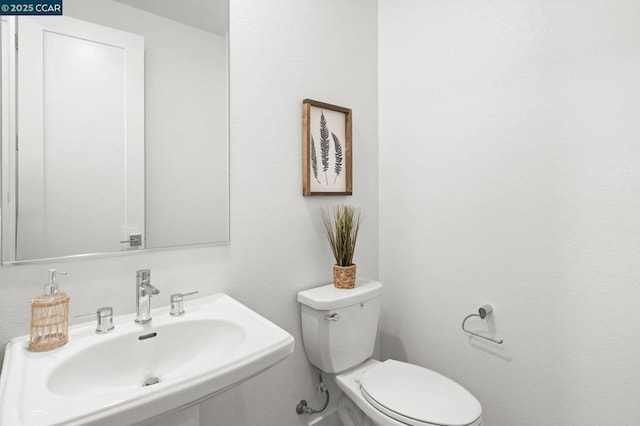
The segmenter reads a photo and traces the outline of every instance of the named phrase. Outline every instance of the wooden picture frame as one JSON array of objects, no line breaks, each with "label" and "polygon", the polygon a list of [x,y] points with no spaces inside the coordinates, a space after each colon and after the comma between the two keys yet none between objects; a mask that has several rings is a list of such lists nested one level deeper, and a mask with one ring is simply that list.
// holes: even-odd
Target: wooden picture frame
[{"label": "wooden picture frame", "polygon": [[304,99],[303,104],[303,196],[332,195],[352,195],[352,113],[351,109],[309,99]]}]

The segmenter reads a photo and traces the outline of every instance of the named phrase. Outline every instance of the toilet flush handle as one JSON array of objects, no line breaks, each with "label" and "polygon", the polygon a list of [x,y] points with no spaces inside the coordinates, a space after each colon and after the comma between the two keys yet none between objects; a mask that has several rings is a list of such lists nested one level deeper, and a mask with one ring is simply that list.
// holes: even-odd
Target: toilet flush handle
[{"label": "toilet flush handle", "polygon": [[328,314],[324,315],[324,319],[328,321],[337,321],[341,318],[340,317],[338,313],[330,313],[332,314]]}]

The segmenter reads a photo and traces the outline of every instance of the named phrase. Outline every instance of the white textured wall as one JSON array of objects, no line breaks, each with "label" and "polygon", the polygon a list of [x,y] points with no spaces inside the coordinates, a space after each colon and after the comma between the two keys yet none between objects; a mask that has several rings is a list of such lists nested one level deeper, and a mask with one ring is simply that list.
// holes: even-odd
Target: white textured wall
[{"label": "white textured wall", "polygon": [[[310,1],[288,0],[230,0],[231,137],[231,258],[234,264],[230,295],[240,294],[243,302],[287,329],[296,339],[296,352],[279,366],[202,406],[203,419],[213,419],[212,425],[276,426],[306,424],[308,417],[295,415],[295,406],[300,399],[307,399],[311,406],[318,407],[322,404],[316,397],[317,375],[308,362],[302,346],[297,291],[329,282],[333,262],[319,218],[320,207],[344,203],[361,206],[367,215],[355,257],[359,276],[378,277],[378,206],[377,3],[369,0],[320,0]],[[353,109],[353,197],[302,197],[301,171],[302,101],[306,97]]]},{"label": "white textured wall", "polygon": [[[382,326],[382,348],[384,356],[403,358],[442,372],[471,389],[484,405],[487,426],[580,425],[631,425],[640,423],[640,342],[637,337],[640,264],[640,166],[640,3],[636,0],[577,0],[555,1],[459,0],[453,1],[379,0],[380,206],[381,279],[386,285]],[[461,319],[486,302],[494,305],[496,331],[506,341],[502,347],[468,339],[460,330]]]},{"label": "white textured wall", "polygon": [[[135,270],[150,267],[153,281],[163,293],[151,303],[166,305],[171,292],[198,289],[205,294],[224,291],[289,331],[297,340],[294,354],[274,368],[202,406],[202,424],[219,426],[275,426],[305,424],[307,417],[295,415],[295,405],[302,397],[317,405],[315,394],[316,376],[306,359],[301,340],[296,292],[331,280],[332,258],[322,230],[319,215],[319,207],[347,201],[363,207],[367,216],[356,257],[360,276],[378,277],[377,93],[377,4],[368,0],[329,0],[301,2],[297,0],[231,0],[231,244],[226,247],[187,249],[94,260],[2,268],[0,278],[5,303],[0,311],[0,345],[15,336],[29,333],[29,299],[40,291],[49,266],[69,271],[69,278],[61,278],[61,287],[71,294],[72,314],[90,312],[101,305],[113,305],[117,313],[134,312]],[[354,197],[301,197],[301,178],[302,100],[307,97],[353,108],[354,118]]]}]

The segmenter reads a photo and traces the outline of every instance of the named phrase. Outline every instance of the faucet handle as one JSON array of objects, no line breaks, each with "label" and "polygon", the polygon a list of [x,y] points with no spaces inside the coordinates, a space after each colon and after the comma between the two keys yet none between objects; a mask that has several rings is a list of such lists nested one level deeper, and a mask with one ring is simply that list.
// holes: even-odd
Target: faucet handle
[{"label": "faucet handle", "polygon": [[175,293],[170,296],[170,316],[179,316],[184,315],[185,312],[183,304],[183,297],[193,295],[199,293],[199,291],[194,291],[187,293]]},{"label": "faucet handle", "polygon": [[97,319],[97,324],[96,333],[102,334],[110,331],[114,329],[115,327],[113,323],[113,307],[101,307],[96,311]]},{"label": "faucet handle", "polygon": [[101,307],[94,313],[84,314],[78,315],[74,315],[75,318],[85,317],[87,316],[96,315],[97,320],[96,333],[101,334],[107,333],[115,328],[113,321],[113,307]]}]

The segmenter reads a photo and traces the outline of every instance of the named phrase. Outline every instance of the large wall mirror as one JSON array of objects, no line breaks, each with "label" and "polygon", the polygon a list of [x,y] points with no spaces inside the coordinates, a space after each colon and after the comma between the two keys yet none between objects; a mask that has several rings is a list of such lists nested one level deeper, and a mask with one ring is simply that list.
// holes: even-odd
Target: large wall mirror
[{"label": "large wall mirror", "polygon": [[2,16],[2,64],[2,264],[192,245],[226,243],[229,239],[229,217],[228,0],[64,0],[64,16]]}]

